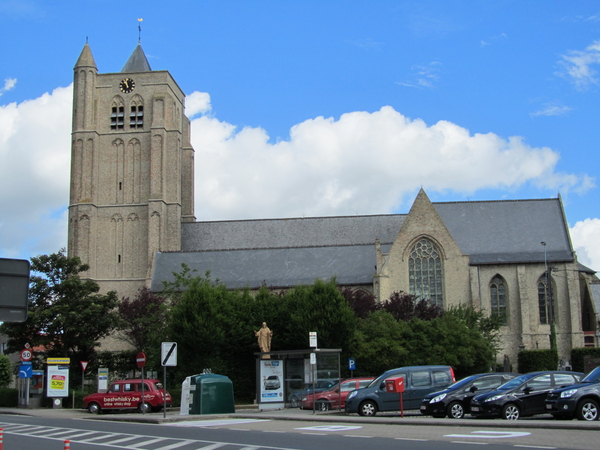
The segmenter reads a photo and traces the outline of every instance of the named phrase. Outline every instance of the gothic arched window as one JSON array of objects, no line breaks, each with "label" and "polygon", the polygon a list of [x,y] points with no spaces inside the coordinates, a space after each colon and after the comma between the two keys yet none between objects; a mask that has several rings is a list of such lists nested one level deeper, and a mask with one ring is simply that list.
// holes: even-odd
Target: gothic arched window
[{"label": "gothic arched window", "polygon": [[410,294],[414,295],[420,298],[429,300],[436,305],[443,309],[443,287],[441,260],[440,253],[434,243],[430,239],[423,238],[418,240],[411,250],[409,258],[409,274]]},{"label": "gothic arched window", "polygon": [[129,120],[130,128],[134,129],[143,128],[144,108],[142,98],[139,96],[135,96],[132,100],[130,107],[130,113]]},{"label": "gothic arched window", "polygon": [[491,314],[498,317],[502,325],[506,325],[507,321],[507,290],[505,281],[502,276],[496,275],[492,280],[490,284],[491,310]]},{"label": "gothic arched window", "polygon": [[110,126],[111,130],[123,130],[124,126],[124,105],[123,101],[119,96],[113,100],[111,107]]},{"label": "gothic arched window", "polygon": [[539,306],[540,324],[550,324],[555,320],[554,305],[554,296],[552,284],[552,278],[550,274],[544,273],[538,281],[538,296]]}]

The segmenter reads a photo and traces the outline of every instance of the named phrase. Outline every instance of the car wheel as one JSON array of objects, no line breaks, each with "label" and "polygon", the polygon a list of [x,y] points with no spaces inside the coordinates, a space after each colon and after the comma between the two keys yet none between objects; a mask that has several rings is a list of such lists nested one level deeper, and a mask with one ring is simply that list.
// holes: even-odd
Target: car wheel
[{"label": "car wheel", "polygon": [[457,401],[450,403],[447,410],[447,414],[449,418],[459,419],[464,418],[465,412],[464,407],[462,403]]},{"label": "car wheel", "polygon": [[149,413],[152,411],[152,407],[150,404],[143,402],[145,403],[140,403],[138,406],[138,411],[141,413]]},{"label": "car wheel", "polygon": [[505,405],[502,410],[502,418],[506,420],[518,420],[520,416],[520,410],[519,408],[516,404],[510,403],[506,405]]},{"label": "car wheel", "polygon": [[88,405],[88,411],[93,414],[99,414],[101,413],[101,409],[99,404],[95,402],[93,402]]},{"label": "car wheel", "polygon": [[325,401],[318,401],[316,404],[316,409],[320,411],[327,411],[330,409],[330,405],[329,402]]},{"label": "car wheel", "polygon": [[585,399],[577,406],[577,418],[580,420],[591,421],[598,420],[599,416],[599,407],[598,402],[592,399]]},{"label": "car wheel", "polygon": [[290,399],[290,403],[293,408],[295,408],[299,407],[299,399],[297,396],[293,395]]},{"label": "car wheel", "polygon": [[372,401],[369,400],[364,402],[359,406],[358,412],[360,416],[375,416],[377,412],[377,405]]}]

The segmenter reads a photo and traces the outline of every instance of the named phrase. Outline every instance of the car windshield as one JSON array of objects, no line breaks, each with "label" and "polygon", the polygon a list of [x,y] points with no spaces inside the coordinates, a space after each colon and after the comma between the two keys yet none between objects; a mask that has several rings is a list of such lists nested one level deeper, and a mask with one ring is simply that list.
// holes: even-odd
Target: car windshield
[{"label": "car windshield", "polygon": [[474,375],[462,379],[445,388],[446,389],[450,390],[451,389],[455,389],[460,388],[473,380],[477,378],[477,377],[478,376]]},{"label": "car windshield", "polygon": [[535,375],[527,374],[526,375],[522,375],[513,379],[502,385],[497,388],[497,390],[511,390],[516,388],[534,376]]},{"label": "car windshield", "polygon": [[587,375],[585,377],[582,381],[582,383],[599,383],[600,381],[600,367],[598,367],[592,371]]}]

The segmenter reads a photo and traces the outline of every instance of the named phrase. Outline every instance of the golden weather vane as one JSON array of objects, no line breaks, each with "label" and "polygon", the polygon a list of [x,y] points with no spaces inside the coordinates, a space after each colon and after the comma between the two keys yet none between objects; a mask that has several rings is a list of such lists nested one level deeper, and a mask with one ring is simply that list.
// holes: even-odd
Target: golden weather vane
[{"label": "golden weather vane", "polygon": [[141,23],[143,20],[143,18],[138,18],[138,32],[139,30],[138,37],[138,43],[141,43]]}]

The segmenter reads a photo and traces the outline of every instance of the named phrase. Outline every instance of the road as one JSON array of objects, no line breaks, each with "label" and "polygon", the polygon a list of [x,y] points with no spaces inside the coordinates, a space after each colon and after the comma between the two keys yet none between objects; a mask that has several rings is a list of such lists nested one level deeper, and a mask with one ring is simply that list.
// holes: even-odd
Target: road
[{"label": "road", "polygon": [[0,426],[3,430],[3,450],[63,450],[65,440],[70,440],[71,450],[131,449],[136,450],[214,450],[363,450],[367,449],[390,450],[463,449],[467,445],[485,446],[486,450],[528,449],[564,449],[597,450],[600,425],[586,429],[559,429],[551,427],[558,422],[549,421],[546,428],[523,428],[524,422],[503,428],[487,426],[489,421],[474,421],[474,426],[454,426],[451,419],[440,420],[438,425],[423,425],[411,418],[404,418],[402,424],[395,425],[350,421],[272,420],[259,418],[217,418],[155,424],[100,420],[90,420],[89,416],[62,418],[13,415],[0,415]]}]

